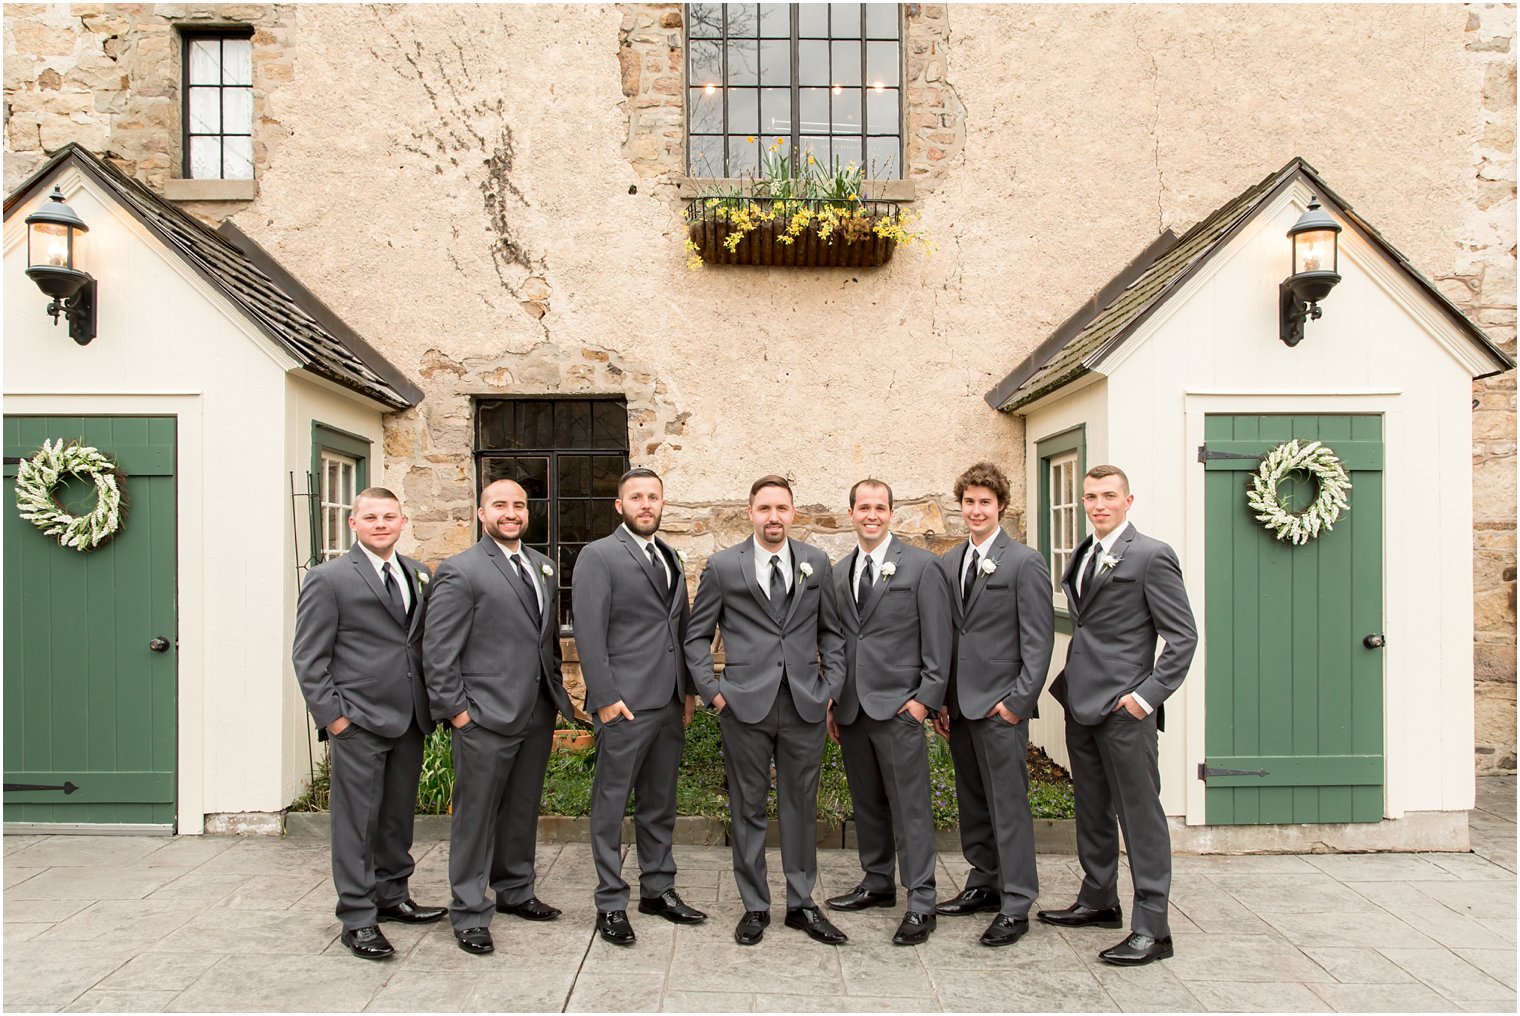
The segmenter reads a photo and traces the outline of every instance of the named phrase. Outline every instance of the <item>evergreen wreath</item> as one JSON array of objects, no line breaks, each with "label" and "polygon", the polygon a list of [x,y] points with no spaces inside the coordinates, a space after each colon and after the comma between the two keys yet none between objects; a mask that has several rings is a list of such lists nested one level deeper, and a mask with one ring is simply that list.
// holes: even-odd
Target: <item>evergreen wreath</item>
[{"label": "evergreen wreath", "polygon": [[[61,438],[51,443],[45,440],[37,454],[18,463],[16,479],[16,502],[21,517],[31,522],[46,536],[54,538],[61,546],[87,553],[109,541],[121,528],[125,506],[119,479],[121,475],[114,461],[95,447],[73,442],[66,444]],[[86,515],[74,515],[65,510],[56,497],[56,491],[69,475],[94,482],[98,499],[93,510]]]},{"label": "evergreen wreath", "polygon": [[[1352,484],[1340,460],[1330,448],[1315,440],[1302,445],[1297,438],[1276,447],[1264,457],[1257,471],[1251,478],[1247,501],[1257,520],[1278,539],[1301,545],[1332,529],[1342,511],[1349,510],[1347,496]],[[1306,471],[1316,481],[1317,495],[1314,500],[1303,512],[1293,513],[1277,492],[1278,486],[1291,472]]]}]

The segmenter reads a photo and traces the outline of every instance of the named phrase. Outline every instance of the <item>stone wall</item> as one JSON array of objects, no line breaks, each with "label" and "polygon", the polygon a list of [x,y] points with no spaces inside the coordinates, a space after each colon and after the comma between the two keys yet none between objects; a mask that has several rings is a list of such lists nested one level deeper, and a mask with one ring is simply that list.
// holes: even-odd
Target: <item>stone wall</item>
[{"label": "stone wall", "polygon": [[[1515,9],[1501,5],[1282,6],[905,5],[905,109],[910,191],[939,252],[906,252],[874,271],[685,269],[678,189],[683,169],[680,5],[72,5],[6,6],[4,64],[7,191],[68,140],[85,143],[155,188],[179,175],[179,24],[247,24],[255,27],[257,198],[192,208],[212,222],[228,215],[426,390],[425,402],[386,421],[384,481],[404,492],[413,521],[409,550],[436,561],[472,541],[472,398],[508,394],[620,394],[628,400],[632,457],[666,476],[671,537],[691,553],[692,574],[709,551],[744,535],[743,493],[761,472],[787,472],[804,507],[802,533],[837,554],[850,543],[843,515],[849,483],[869,473],[891,480],[902,504],[898,528],[933,545],[962,532],[949,489],[957,471],[980,457],[1001,461],[1014,481],[1012,526],[1024,525],[1022,423],[989,410],[981,396],[1166,226],[1181,231],[1294,155],[1301,155],[1511,353],[1515,343]],[[1474,385],[1475,589],[1479,768],[1513,769],[1515,737],[1515,392],[1513,372]]]}]

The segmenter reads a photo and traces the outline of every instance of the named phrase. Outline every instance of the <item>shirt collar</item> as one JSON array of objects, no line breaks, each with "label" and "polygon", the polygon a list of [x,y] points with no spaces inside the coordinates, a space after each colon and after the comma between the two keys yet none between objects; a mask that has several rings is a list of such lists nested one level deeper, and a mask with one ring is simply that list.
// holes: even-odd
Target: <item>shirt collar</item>
[{"label": "shirt collar", "polygon": [[1098,542],[1101,547],[1103,553],[1110,553],[1112,549],[1120,537],[1130,525],[1127,519],[1105,537]]},{"label": "shirt collar", "polygon": [[642,536],[635,532],[626,523],[622,523],[622,527],[635,542],[639,544],[640,549],[645,549],[654,543],[653,539]]},{"label": "shirt collar", "polygon": [[518,545],[518,549],[515,553],[499,540],[496,540],[493,536],[493,541],[501,551],[509,560],[515,556],[521,556],[525,566],[529,563],[526,553],[526,549],[520,541]]},{"label": "shirt collar", "polygon": [[973,550],[977,552],[982,558],[986,558],[993,544],[1001,532],[1001,528],[999,527],[994,529],[984,542],[980,544],[968,539]]},{"label": "shirt collar", "polygon": [[889,532],[873,551],[867,552],[857,542],[857,548],[860,552],[861,558],[868,557],[872,559],[874,569],[879,573],[881,566],[885,561],[887,552],[894,537]]},{"label": "shirt collar", "polygon": [[771,556],[779,556],[782,567],[789,570],[791,561],[790,540],[785,540],[779,551],[773,552],[761,546],[756,536],[751,537],[758,561],[768,563]]},{"label": "shirt collar", "polygon": [[[387,563],[387,559],[382,558],[360,542],[355,543],[370,562],[376,573],[380,574],[383,566]],[[393,551],[389,560],[394,563],[399,577],[401,569],[399,555]]]}]

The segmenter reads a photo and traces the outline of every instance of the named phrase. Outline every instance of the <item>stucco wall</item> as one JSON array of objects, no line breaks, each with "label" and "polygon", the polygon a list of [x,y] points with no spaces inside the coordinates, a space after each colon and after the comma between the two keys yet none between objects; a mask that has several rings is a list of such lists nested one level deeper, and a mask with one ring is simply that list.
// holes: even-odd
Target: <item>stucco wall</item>
[{"label": "stucco wall", "polygon": [[[1499,6],[923,6],[906,7],[910,144],[921,214],[939,249],[928,258],[907,251],[879,271],[685,269],[672,142],[671,74],[680,75],[679,5],[547,6],[6,7],[7,186],[64,140],[88,140],[156,182],[149,141],[172,127],[136,128],[134,97],[176,87],[177,62],[138,47],[175,18],[254,20],[263,87],[257,200],[235,208],[236,222],[427,390],[422,407],[386,421],[386,480],[407,498],[417,554],[434,561],[471,543],[470,396],[478,394],[626,394],[634,458],[665,474],[676,541],[692,551],[691,565],[746,531],[734,508],[760,472],[789,472],[812,515],[837,522],[851,480],[875,472],[919,505],[906,530],[962,531],[949,492],[956,471],[983,456],[1002,460],[1015,480],[1014,509],[1024,507],[1021,423],[990,411],[981,395],[1167,225],[1182,230],[1297,153],[1508,348],[1514,350],[1514,8]],[[1480,384],[1474,467],[1480,766],[1514,766],[1514,375]],[[99,53],[115,61],[118,80],[101,78]]]}]

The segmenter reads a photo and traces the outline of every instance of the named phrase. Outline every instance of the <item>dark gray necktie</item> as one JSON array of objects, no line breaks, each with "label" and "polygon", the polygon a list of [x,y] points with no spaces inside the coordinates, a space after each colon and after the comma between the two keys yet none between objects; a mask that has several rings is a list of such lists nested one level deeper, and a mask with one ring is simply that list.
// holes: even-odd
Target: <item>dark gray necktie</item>
[{"label": "dark gray necktie", "polygon": [[863,612],[868,597],[873,584],[873,578],[872,557],[865,555],[856,593],[856,601],[858,610]]},{"label": "dark gray necktie", "polygon": [[672,592],[669,577],[656,549],[655,545],[651,542],[645,546],[649,558],[657,576],[661,578],[660,586],[663,590],[668,600]]},{"label": "dark gray necktie", "polygon": [[541,613],[538,603],[538,594],[536,586],[526,567],[520,554],[513,554],[512,559],[521,582],[525,589],[527,603],[530,615],[536,624],[541,620]]},{"label": "dark gray necktie", "polygon": [[980,558],[977,550],[973,548],[971,554],[969,565],[964,576],[962,594],[963,606],[969,602],[977,573]]},{"label": "dark gray necktie", "polygon": [[390,612],[399,624],[406,624],[407,613],[399,585],[391,566],[391,561],[382,562],[383,586],[386,593]]},{"label": "dark gray necktie", "polygon": [[786,594],[785,578],[781,570],[779,555],[772,555],[770,562],[769,587],[769,596],[772,607],[772,611],[777,617],[781,616]]},{"label": "dark gray necktie", "polygon": [[1085,600],[1090,593],[1096,576],[1098,560],[1101,554],[1101,544],[1095,542],[1088,556],[1082,571],[1080,586],[1078,590],[1078,599],[1079,603]]}]

